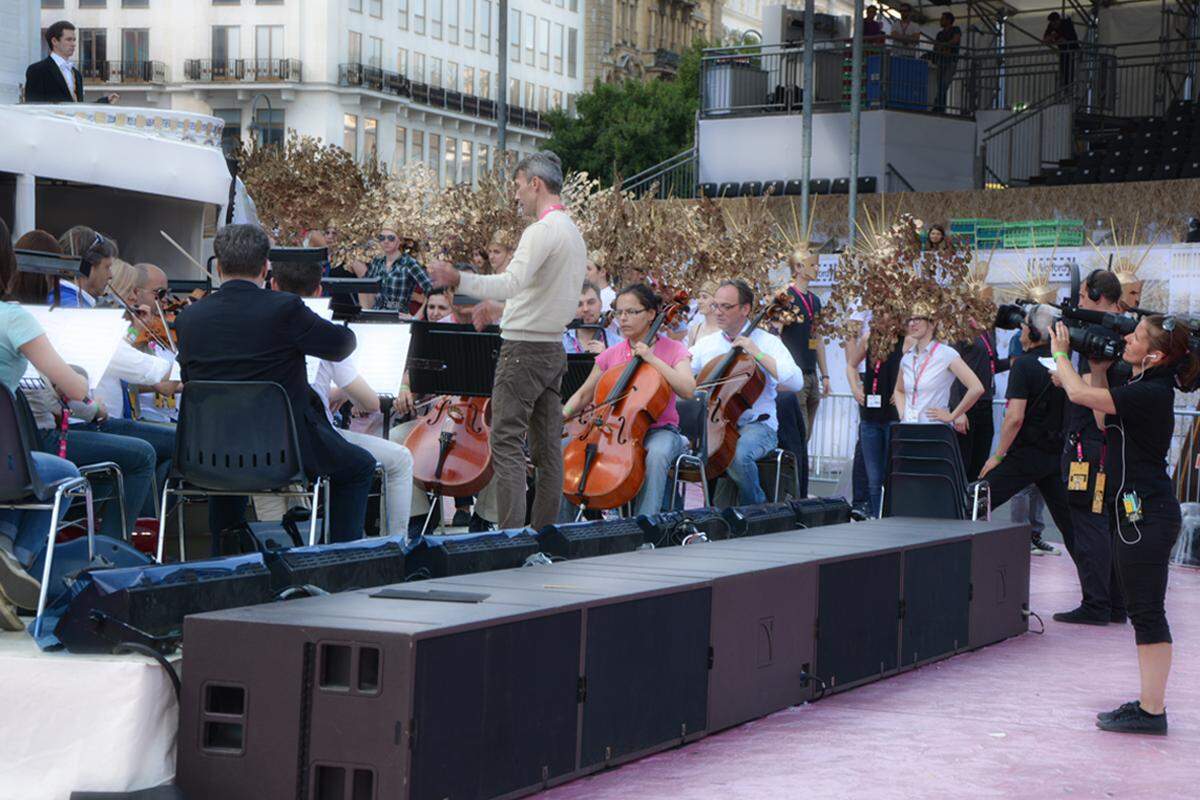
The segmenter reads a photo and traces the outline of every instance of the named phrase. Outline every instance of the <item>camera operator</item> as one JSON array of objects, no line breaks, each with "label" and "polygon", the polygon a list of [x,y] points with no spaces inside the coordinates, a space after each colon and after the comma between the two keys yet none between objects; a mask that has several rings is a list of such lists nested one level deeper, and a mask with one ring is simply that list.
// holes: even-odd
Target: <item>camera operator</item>
[{"label": "camera operator", "polygon": [[1062,424],[1065,392],[1051,383],[1049,372],[1037,359],[1050,356],[1048,333],[1058,313],[1052,306],[1041,304],[1031,307],[1020,327],[1020,339],[1024,352],[1011,362],[1006,398],[1007,404],[995,453],[987,460],[979,476],[989,482],[993,507],[999,507],[1027,486],[1036,485],[1069,551],[1073,548],[1071,522],[1065,487],[1060,477],[1059,456],[1062,446]]},{"label": "camera operator", "polygon": [[[1068,401],[1064,414],[1064,445],[1061,457],[1061,478],[1066,485],[1075,544],[1070,553],[1076,565],[1082,596],[1081,605],[1071,611],[1055,613],[1053,618],[1059,622],[1096,625],[1125,622],[1126,614],[1114,563],[1108,517],[1103,505],[1105,438],[1102,420],[1089,408]],[[1118,313],[1123,287],[1115,274],[1107,270],[1096,270],[1089,274],[1079,290],[1078,307],[1083,310]],[[1129,371],[1124,362],[1113,362],[1107,369],[1106,381],[1110,386],[1121,382],[1118,373]],[[1071,360],[1079,373],[1091,385],[1090,362],[1076,355]],[[1114,335],[1098,324],[1087,328],[1090,336],[1101,337]]]},{"label": "camera operator", "polygon": [[1172,660],[1172,641],[1164,607],[1170,553],[1180,532],[1181,516],[1167,464],[1174,427],[1174,393],[1177,376],[1183,386],[1193,387],[1200,369],[1188,328],[1174,318],[1151,315],[1141,320],[1134,331],[1126,336],[1123,360],[1131,366],[1131,378],[1121,385],[1107,385],[1107,362],[1092,363],[1092,385],[1087,384],[1070,364],[1067,326],[1057,324],[1050,340],[1061,382],[1071,402],[1106,415],[1105,506],[1109,516],[1116,561],[1128,610],[1135,632],[1141,682],[1139,699],[1097,716],[1097,726],[1106,731],[1166,735],[1165,688]]}]

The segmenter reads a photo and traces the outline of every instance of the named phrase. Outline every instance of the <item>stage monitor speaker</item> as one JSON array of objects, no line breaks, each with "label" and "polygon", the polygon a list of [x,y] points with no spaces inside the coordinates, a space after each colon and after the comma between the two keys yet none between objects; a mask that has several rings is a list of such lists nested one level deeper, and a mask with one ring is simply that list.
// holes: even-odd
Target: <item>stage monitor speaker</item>
[{"label": "stage monitor speaker", "polygon": [[746,506],[729,507],[723,510],[723,515],[730,526],[731,536],[742,537],[796,530],[796,515],[790,503],[784,502]]},{"label": "stage monitor speaker", "polygon": [[797,525],[804,528],[812,528],[849,522],[851,509],[849,503],[843,498],[811,498],[789,501],[794,511]]},{"label": "stage monitor speaker", "polygon": [[866,679],[875,679],[896,670],[899,640],[901,558],[899,551],[877,556],[825,563],[820,566],[818,576],[818,618],[815,674],[825,681],[831,691],[848,687]]},{"label": "stage monitor speaker", "polygon": [[705,507],[638,516],[638,522],[645,534],[645,541],[657,547],[662,547],[682,544],[687,537],[702,533],[710,541],[731,538],[731,526],[718,508]]},{"label": "stage monitor speaker", "polygon": [[408,578],[421,577],[435,578],[519,567],[531,556],[539,552],[538,542],[529,528],[516,530],[447,536],[425,536],[409,553],[407,560]]},{"label": "stage monitor speaker", "polygon": [[1031,560],[1028,525],[1014,525],[1007,528],[975,534],[972,538],[971,603],[969,634],[969,647],[977,648],[1025,633],[1028,629]]},{"label": "stage monitor speaker", "polygon": [[264,560],[273,577],[275,591],[280,592],[292,587],[312,585],[329,592],[336,592],[403,582],[406,577],[404,547],[405,537],[367,538],[351,542],[281,549],[264,554]]},{"label": "stage monitor speaker", "polygon": [[81,574],[72,590],[72,596],[55,629],[55,635],[69,652],[110,652],[122,642],[135,642],[166,651],[172,650],[182,637],[183,620],[186,615],[269,602],[276,596],[271,584],[271,575],[259,553],[239,556],[174,564],[89,571]]},{"label": "stage monitor speaker", "polygon": [[82,791],[72,792],[69,800],[186,800],[182,790],[175,786],[161,786],[142,790],[129,792],[102,792]]},{"label": "stage monitor speaker", "polygon": [[900,666],[910,666],[952,654],[968,646],[971,582],[971,540],[965,540],[909,550],[904,553],[904,567],[901,645]]},{"label": "stage monitor speaker", "polygon": [[581,558],[633,551],[645,542],[645,534],[636,519],[622,518],[623,519],[587,521],[546,526],[537,535],[537,541],[541,551],[551,556],[570,560]]}]

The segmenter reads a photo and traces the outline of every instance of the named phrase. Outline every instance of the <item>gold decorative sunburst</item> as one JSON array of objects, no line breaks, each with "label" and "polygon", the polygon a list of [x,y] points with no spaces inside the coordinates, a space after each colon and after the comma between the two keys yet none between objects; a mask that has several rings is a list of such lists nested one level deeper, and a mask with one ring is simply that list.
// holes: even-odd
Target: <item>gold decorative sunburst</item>
[{"label": "gold decorative sunburst", "polygon": [[1141,246],[1138,239],[1140,212],[1137,212],[1130,234],[1124,240],[1119,234],[1115,220],[1110,219],[1112,242],[1103,246],[1099,246],[1089,238],[1089,242],[1098,257],[1097,268],[1108,268],[1115,274],[1121,284],[1123,292],[1120,304],[1124,309],[1134,308],[1140,305],[1146,282],[1139,274],[1140,269],[1153,248],[1153,243]]}]

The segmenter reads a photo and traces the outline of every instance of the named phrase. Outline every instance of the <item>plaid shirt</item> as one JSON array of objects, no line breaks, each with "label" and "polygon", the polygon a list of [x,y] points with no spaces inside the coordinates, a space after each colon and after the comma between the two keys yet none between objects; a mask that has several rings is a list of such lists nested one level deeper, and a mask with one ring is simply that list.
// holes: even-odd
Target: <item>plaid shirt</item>
[{"label": "plaid shirt", "polygon": [[434,289],[433,283],[420,263],[410,255],[406,254],[400,257],[389,270],[384,256],[379,256],[372,260],[366,278],[378,279],[382,282],[380,292],[376,297],[374,308],[407,312],[411,295],[418,284],[427,295]]}]

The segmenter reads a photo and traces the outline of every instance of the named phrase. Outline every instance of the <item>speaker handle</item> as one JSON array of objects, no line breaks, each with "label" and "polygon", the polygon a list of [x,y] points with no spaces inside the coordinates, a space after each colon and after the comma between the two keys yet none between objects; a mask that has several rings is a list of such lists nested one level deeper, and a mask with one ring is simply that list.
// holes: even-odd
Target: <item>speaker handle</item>
[{"label": "speaker handle", "polygon": [[304,584],[290,586],[277,594],[275,598],[276,601],[285,601],[293,599],[297,597],[308,597],[327,596],[331,593],[311,584]]}]

